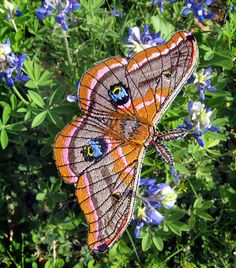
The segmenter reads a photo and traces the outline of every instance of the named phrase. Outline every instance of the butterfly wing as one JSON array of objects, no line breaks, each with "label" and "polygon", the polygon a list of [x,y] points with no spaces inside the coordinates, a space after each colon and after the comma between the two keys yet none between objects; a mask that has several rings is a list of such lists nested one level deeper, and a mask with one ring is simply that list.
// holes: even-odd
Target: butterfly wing
[{"label": "butterfly wing", "polygon": [[124,58],[114,57],[106,60],[93,67],[82,77],[78,94],[81,109],[86,113],[83,117],[77,118],[65,127],[57,137],[54,148],[54,154],[59,172],[65,181],[71,183],[77,183],[76,194],[89,226],[88,243],[91,249],[100,252],[106,251],[120,236],[126,228],[132,216],[135,196],[139,182],[140,170],[145,147],[149,142],[153,132],[152,126],[156,125],[162,114],[168,107],[180,90],[187,78],[191,75],[197,60],[198,53],[196,43],[191,33],[183,32],[178,32],[165,44],[144,50],[133,57],[128,63]]},{"label": "butterfly wing", "polygon": [[162,115],[177,95],[186,81],[192,73],[196,64],[198,56],[198,51],[195,39],[191,32],[176,32],[169,41],[164,44],[143,50],[130,59],[126,68],[126,74],[128,86],[132,93],[132,102],[134,105],[134,111],[138,119],[148,125],[156,125]]},{"label": "butterfly wing", "polygon": [[193,71],[197,61],[198,55],[198,51],[196,42],[191,32],[186,32],[182,31],[174,34],[170,40],[164,44],[146,49],[140,52],[131,58],[128,63],[125,59],[118,57],[109,58],[93,67],[83,76],[78,93],[81,108],[84,112],[88,112],[92,116],[101,117],[107,116],[111,118],[116,117],[134,118],[139,121],[150,126],[156,125],[159,121],[160,117],[169,106]]},{"label": "butterfly wing", "polygon": [[[89,113],[90,116],[99,117],[104,117],[104,116],[112,118],[122,116],[116,110],[123,110],[124,117],[131,117],[133,116],[127,107],[127,101],[130,106],[129,90],[125,76],[125,68],[127,63],[126,59],[119,57],[113,57],[105,60],[101,62],[94,66],[85,73],[80,82],[80,88],[79,86],[78,96],[81,109],[86,113]],[[116,94],[120,87],[124,91],[119,93],[121,94]]]},{"label": "butterfly wing", "polygon": [[[124,122],[111,120],[102,123],[101,120],[91,118],[86,115],[75,119],[70,123],[59,133],[54,146],[54,153],[58,170],[64,180],[69,183],[77,183],[76,188],[76,195],[81,208],[89,225],[89,229],[87,241],[92,250],[100,252],[106,251],[120,236],[126,228],[129,223],[133,213],[135,195],[138,185],[143,154],[145,149],[142,144],[134,143],[125,138],[133,131],[129,129],[122,129],[123,137],[118,130]],[[136,132],[140,131],[145,132],[141,125],[136,128]],[[146,138],[149,135],[147,127]],[[130,121],[127,124],[132,125]]]}]

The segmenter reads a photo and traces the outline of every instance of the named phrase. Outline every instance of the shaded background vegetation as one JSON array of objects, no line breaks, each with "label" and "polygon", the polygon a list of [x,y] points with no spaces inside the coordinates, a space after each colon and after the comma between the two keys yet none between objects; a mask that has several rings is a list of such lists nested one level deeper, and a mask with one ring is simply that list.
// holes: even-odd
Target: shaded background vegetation
[{"label": "shaded background vegetation", "polygon": [[[0,130],[2,147],[0,157],[0,266],[5,267],[161,267],[233,267],[235,263],[236,248],[235,235],[236,211],[236,184],[235,180],[236,160],[236,145],[235,134],[236,110],[235,99],[236,15],[232,7],[233,1],[216,1],[207,8],[218,15],[215,19],[205,21],[203,26],[191,13],[187,16],[181,15],[186,1],[171,3],[164,1],[164,13],[150,1],[108,1],[82,0],[80,8],[68,16],[68,28],[67,35],[72,60],[72,64],[68,61],[61,27],[51,15],[41,22],[35,15],[37,8],[41,5],[41,1],[12,1],[23,14],[13,17],[18,31],[14,30],[11,19],[6,19],[6,8],[1,3],[0,23],[0,43],[3,44],[9,37],[12,49],[16,54],[28,54],[22,70],[32,79],[26,83],[16,83],[15,87],[27,103],[21,100],[14,89],[1,80],[0,103],[2,115]],[[213,110],[212,123],[220,128],[220,132],[209,132],[204,135],[205,147],[199,146],[193,137],[189,136],[182,140],[171,142],[169,146],[174,155],[177,172],[181,173],[180,183],[175,186],[178,193],[177,205],[173,210],[163,211],[166,221],[157,227],[147,226],[143,229],[138,240],[133,237],[134,222],[122,237],[105,256],[99,256],[96,262],[86,243],[87,225],[76,202],[73,186],[65,184],[59,179],[52,153],[52,145],[59,130],[76,115],[81,114],[77,104],[66,101],[67,94],[76,93],[75,84],[82,74],[96,62],[113,55],[125,56],[128,49],[122,39],[128,36],[129,27],[138,26],[143,27],[145,23],[149,24],[152,32],[161,31],[161,37],[167,40],[171,33],[184,29],[192,30],[199,44],[200,56],[198,70],[212,66],[213,70],[212,84],[217,88],[217,92],[206,92],[205,105]],[[184,117],[188,115],[188,104],[190,99],[199,101],[199,95],[194,84],[187,84],[158,125],[159,130],[171,129],[182,124]],[[163,163],[151,147],[144,161],[142,177],[153,178],[173,184],[173,178],[169,173],[169,167]],[[115,8],[122,13],[121,17],[114,16],[110,11]]]}]

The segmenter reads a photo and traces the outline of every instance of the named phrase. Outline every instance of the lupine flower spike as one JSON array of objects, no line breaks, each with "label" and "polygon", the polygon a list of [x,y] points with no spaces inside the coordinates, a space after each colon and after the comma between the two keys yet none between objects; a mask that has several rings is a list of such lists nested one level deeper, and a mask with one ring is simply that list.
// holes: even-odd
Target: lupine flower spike
[{"label": "lupine flower spike", "polygon": [[129,37],[124,39],[124,41],[127,43],[126,48],[127,46],[130,50],[128,51],[128,55],[129,57],[134,54],[139,52],[147,48],[160,44],[164,43],[164,40],[159,36],[161,36],[161,32],[159,31],[158,33],[154,34],[149,31],[149,26],[147,25],[145,25],[142,33],[139,28],[139,27],[136,26],[129,29]]},{"label": "lupine flower spike", "polygon": [[3,5],[7,11],[8,12],[6,18],[7,19],[13,19],[14,16],[22,16],[22,12],[12,3],[6,0],[4,0]]},{"label": "lupine flower spike", "polygon": [[[155,5],[157,5],[160,11],[160,12],[164,12],[164,5],[163,0],[157,0],[159,1],[155,0],[152,0],[152,4]],[[166,0],[166,2],[171,3],[176,2],[176,0]]]},{"label": "lupine flower spike", "polygon": [[179,128],[183,127],[190,131],[191,130],[194,132],[191,134],[197,141],[200,146],[204,147],[205,144],[202,138],[202,135],[208,131],[216,132],[220,130],[217,126],[213,126],[212,127],[210,118],[212,114],[212,112],[210,108],[206,109],[204,104],[198,101],[196,102],[190,101],[189,106],[189,113],[191,117],[191,119],[185,118],[184,122],[184,126],[180,126]]},{"label": "lupine flower spike", "polygon": [[39,20],[43,20],[44,19],[48,16],[52,15],[53,11],[56,10],[56,12],[55,21],[61,24],[62,29],[66,31],[68,30],[67,19],[67,13],[69,12],[73,12],[79,9],[81,5],[75,0],[68,0],[64,1],[67,3],[63,3],[63,1],[59,0],[45,0],[44,2],[43,0],[42,6],[37,9],[36,15]]},{"label": "lupine flower spike", "polygon": [[27,55],[25,54],[17,56],[12,52],[9,39],[7,39],[5,43],[6,44],[0,44],[0,83],[4,78],[8,86],[13,87],[15,82],[17,81],[21,81],[26,82],[29,80],[29,77],[23,74],[22,69],[23,65]]},{"label": "lupine flower spike", "polygon": [[139,208],[138,209],[136,219],[135,237],[138,237],[142,227],[146,224],[159,225],[166,218],[157,210],[163,207],[164,208],[169,209],[173,208],[176,202],[177,195],[173,189],[166,183],[162,183],[156,184],[156,179],[149,179],[143,178],[140,182],[140,187],[144,187],[145,189],[144,195],[140,197],[144,206]]},{"label": "lupine flower spike", "polygon": [[194,79],[193,83],[198,85],[198,91],[202,100],[205,100],[205,91],[215,92],[216,90],[216,88],[211,85],[211,81],[210,79],[214,76],[211,74],[212,68],[213,67],[209,67],[205,69],[200,70],[202,71],[194,74],[195,79]]},{"label": "lupine flower spike", "polygon": [[212,4],[213,0],[204,0],[200,1],[192,0],[186,0],[186,8],[184,9],[182,14],[185,16],[192,12],[194,17],[198,20],[198,22],[203,24],[204,23],[206,19],[210,20],[214,19],[215,15],[214,13],[208,13],[207,7]]}]

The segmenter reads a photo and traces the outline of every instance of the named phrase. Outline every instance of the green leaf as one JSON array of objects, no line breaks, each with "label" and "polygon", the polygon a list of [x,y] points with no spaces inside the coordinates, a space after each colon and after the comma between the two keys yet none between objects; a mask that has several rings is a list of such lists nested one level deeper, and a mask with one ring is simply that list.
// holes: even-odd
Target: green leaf
[{"label": "green leaf", "polygon": [[42,108],[46,107],[45,106],[45,103],[41,96],[37,93],[31,90],[28,90],[28,93],[31,100],[38,106]]},{"label": "green leaf", "polygon": [[51,119],[53,124],[55,124],[59,129],[60,127],[60,129],[64,127],[64,125],[65,125],[63,121],[59,116],[52,112],[49,112],[50,119]]},{"label": "green leaf", "polygon": [[1,137],[0,135],[1,141],[1,145],[4,150],[7,146],[8,144],[8,136],[6,130],[3,128],[1,132]]},{"label": "green leaf", "polygon": [[195,220],[195,215],[191,215],[191,216],[188,221],[189,230],[192,230],[195,226],[196,218]]},{"label": "green leaf", "polygon": [[211,60],[205,62],[204,66],[219,66],[223,68],[225,70],[231,70],[233,67],[233,60],[231,55],[225,51],[221,52],[222,51],[217,51],[211,59]]},{"label": "green leaf", "polygon": [[6,105],[3,110],[2,119],[3,126],[4,124],[5,126],[8,121],[10,117],[11,111],[11,109],[9,105]]},{"label": "green leaf", "polygon": [[193,207],[196,208],[200,208],[203,200],[201,196],[197,198],[194,203]]},{"label": "green leaf", "polygon": [[164,37],[169,37],[172,33],[173,35],[174,30],[175,30],[173,25],[170,23],[168,19],[160,18],[160,16],[152,16],[151,18],[151,22],[155,30],[155,32],[161,31],[163,35],[164,32]]},{"label": "green leaf", "polygon": [[[34,78],[33,62],[27,57],[27,58],[24,62],[24,69],[28,76],[32,79]],[[33,80],[30,80],[30,81],[25,84],[27,84],[31,81]]]},{"label": "green leaf", "polygon": [[43,201],[45,199],[46,195],[46,193],[42,192],[44,193],[38,193],[36,196],[36,200],[41,201]]},{"label": "green leaf", "polygon": [[214,56],[214,52],[212,51],[207,51],[204,55],[204,60],[211,60]]},{"label": "green leaf", "polygon": [[88,263],[87,267],[90,268],[100,268],[101,266],[102,265],[98,263],[93,259],[91,259]]},{"label": "green leaf", "polygon": [[197,215],[201,218],[205,220],[212,221],[214,221],[214,218],[209,214],[204,211],[200,210],[196,210],[196,215]]},{"label": "green leaf", "polygon": [[181,227],[175,222],[167,221],[166,224],[168,226],[172,232],[180,236],[181,234]]},{"label": "green leaf", "polygon": [[58,88],[57,88],[52,95],[50,99],[49,104],[51,106],[55,104],[60,102],[62,100],[65,93],[65,92],[64,88],[60,88],[62,87]]},{"label": "green leaf", "polygon": [[143,238],[142,241],[142,250],[145,251],[146,251],[151,247],[152,241],[150,233],[146,233]]},{"label": "green leaf", "polygon": [[17,99],[15,95],[13,93],[10,98],[11,105],[11,109],[14,111],[16,109],[17,105]]},{"label": "green leaf", "polygon": [[31,111],[29,111],[25,114],[24,121],[28,121],[31,117]]},{"label": "green leaf", "polygon": [[51,153],[52,150],[52,146],[50,146],[47,144],[45,144],[40,150],[40,156],[45,157],[46,156],[50,153]]},{"label": "green leaf", "polygon": [[214,202],[213,200],[209,200],[204,202],[203,202],[201,206],[201,209],[204,210],[211,208],[213,206]]},{"label": "green leaf", "polygon": [[25,83],[25,86],[29,88],[35,89],[39,87],[37,85],[33,80],[29,80],[29,81]]},{"label": "green leaf", "polygon": [[21,40],[23,37],[23,32],[18,30],[15,34],[14,40],[15,39],[17,41]]},{"label": "green leaf", "polygon": [[26,131],[27,129],[23,123],[17,122],[19,123],[12,124],[8,124],[5,128],[12,131]]},{"label": "green leaf", "polygon": [[189,176],[191,175],[187,168],[183,165],[179,163],[175,163],[175,167],[176,171],[180,172],[182,174]]},{"label": "green leaf", "polygon": [[159,251],[162,251],[163,249],[164,243],[163,245],[163,240],[159,237],[153,237],[153,242],[156,247]]},{"label": "green leaf", "polygon": [[47,111],[44,111],[40,113],[33,119],[32,126],[31,124],[32,128],[33,128],[39,125],[44,121],[47,114]]},{"label": "green leaf", "polygon": [[52,193],[52,197],[54,198],[55,202],[63,202],[67,199],[67,195],[65,193],[61,192],[56,192],[58,193]]}]

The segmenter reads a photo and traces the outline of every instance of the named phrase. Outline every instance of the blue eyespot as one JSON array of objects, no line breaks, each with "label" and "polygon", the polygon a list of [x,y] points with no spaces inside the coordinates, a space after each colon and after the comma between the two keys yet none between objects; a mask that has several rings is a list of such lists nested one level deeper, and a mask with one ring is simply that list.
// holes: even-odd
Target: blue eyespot
[{"label": "blue eyespot", "polygon": [[117,106],[126,104],[129,100],[130,98],[128,92],[128,88],[126,88],[123,84],[119,83],[111,86],[109,92],[108,90],[108,95],[109,95],[114,105],[115,104]]},{"label": "blue eyespot", "polygon": [[107,149],[107,144],[105,140],[103,139],[91,139],[91,141],[90,139],[86,145],[85,144],[81,152],[86,162],[87,161],[91,161],[96,160],[103,156],[106,153]]}]

